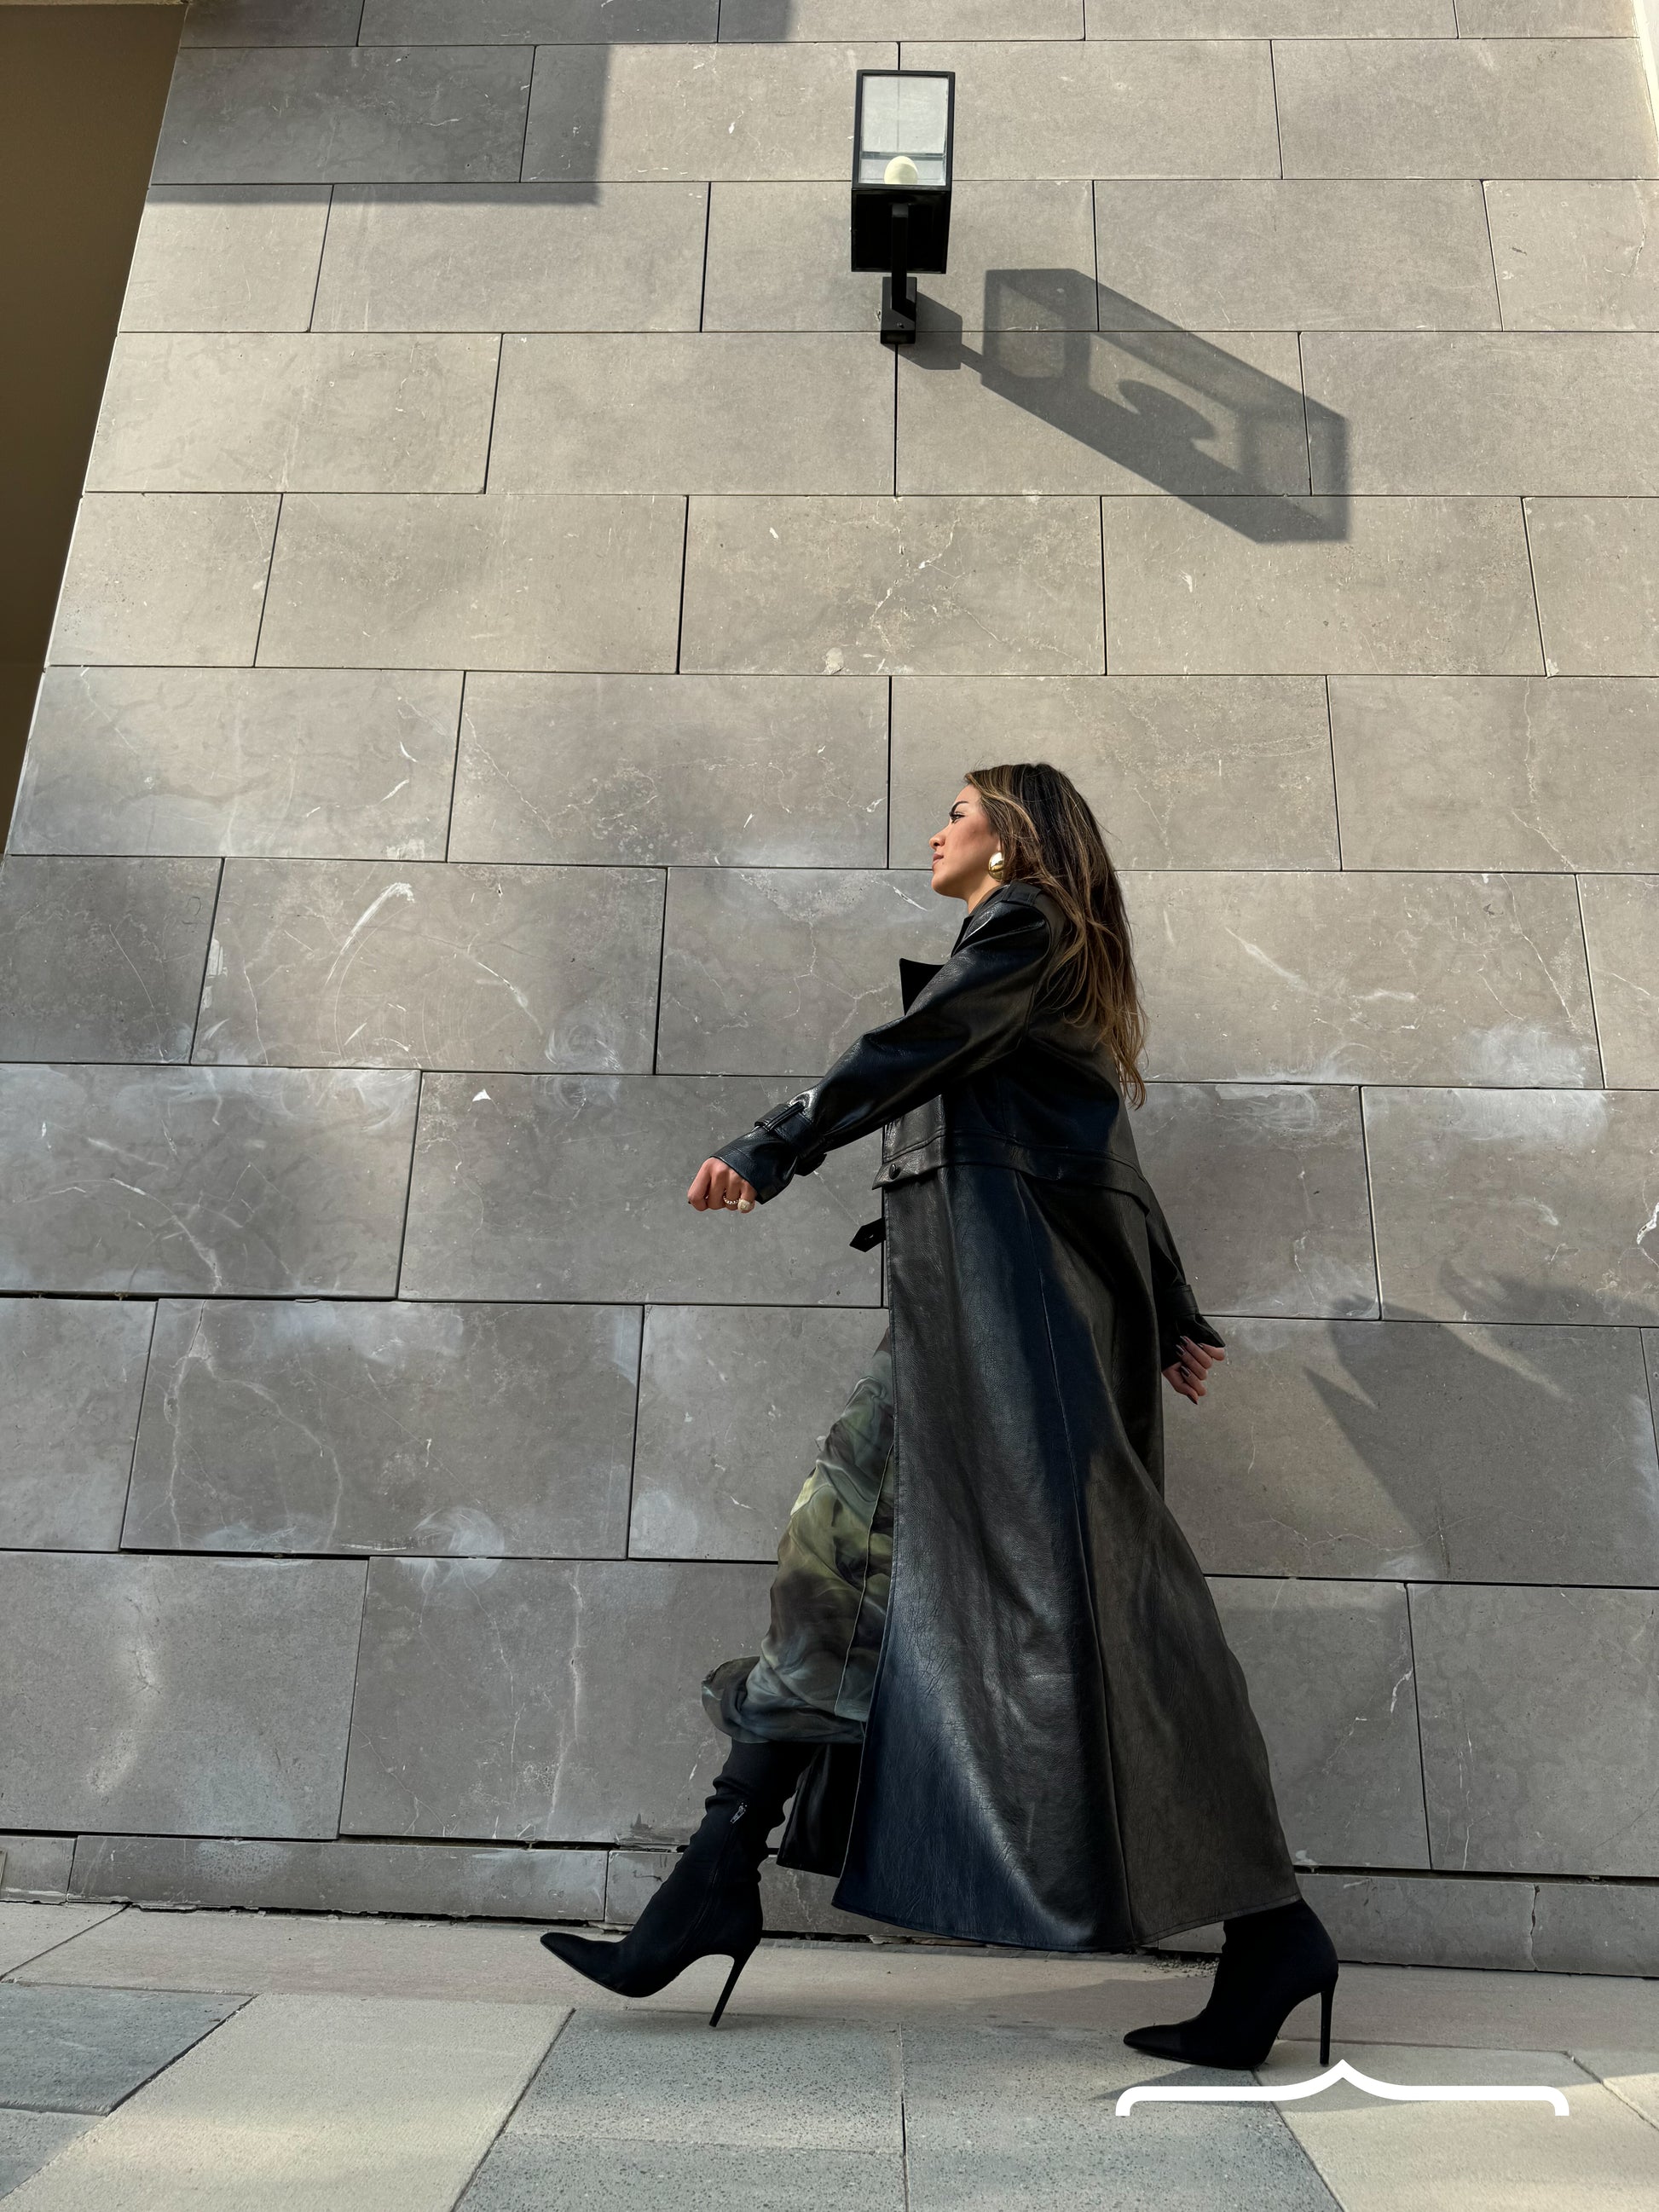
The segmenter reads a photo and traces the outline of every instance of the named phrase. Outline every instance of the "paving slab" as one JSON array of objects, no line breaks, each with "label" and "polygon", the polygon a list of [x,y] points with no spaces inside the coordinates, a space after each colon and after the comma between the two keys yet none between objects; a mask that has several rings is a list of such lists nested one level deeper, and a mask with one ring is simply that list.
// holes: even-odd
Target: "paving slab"
[{"label": "paving slab", "polygon": [[897,2029],[809,2021],[740,2019],[729,2039],[711,2035],[690,2015],[632,2009],[623,2012],[580,2010],[541,2067],[509,2123],[508,2137],[546,2143],[671,2142],[683,2147],[804,2149],[896,2155],[902,2150],[900,2047]]},{"label": "paving slab", "polygon": [[1584,877],[1580,882],[1598,1026],[1607,1082],[1614,1087],[1659,1089],[1659,1028],[1654,979],[1659,958],[1659,876]]},{"label": "paving slab", "polygon": [[112,1905],[75,1905],[7,1902],[0,1905],[0,1974],[9,1975],[52,1950],[114,1917],[119,1908]]},{"label": "paving slab", "polygon": [[1659,2057],[1650,2051],[1624,2051],[1573,2047],[1569,2055],[1656,2126],[1659,2128]]},{"label": "paving slab", "polygon": [[899,2159],[823,2150],[752,2150],[660,2143],[544,2143],[508,2133],[494,2146],[462,2201],[466,2212],[672,2212],[714,2202],[735,2212],[797,2212],[805,2203],[818,2212],[902,2212],[908,2204],[903,2166]]},{"label": "paving slab", "polygon": [[1546,670],[1549,675],[1659,676],[1659,498],[1563,498],[1526,501],[1528,537],[1533,561]]},{"label": "paving slab", "polygon": [[1087,0],[1087,35],[1092,39],[1117,40],[1141,38],[1454,37],[1458,26],[1453,0]]},{"label": "paving slab", "polygon": [[349,47],[356,43],[363,0],[191,0],[180,40],[184,46],[279,46],[287,45]]},{"label": "paving slab", "polygon": [[52,2112],[107,2113],[239,2008],[237,2000],[172,1993],[0,1983],[0,2105]]},{"label": "paving slab", "polygon": [[364,0],[359,41],[362,45],[449,44],[462,35],[478,43],[585,44],[635,40],[684,42],[714,39],[720,0]]},{"label": "paving slab", "polygon": [[298,2203],[351,2204],[354,2212],[448,2212],[562,2021],[559,2008],[479,2003],[463,2007],[338,1996],[260,1996],[102,2124],[78,2139],[16,2194],[17,2212],[70,2212],[95,2203],[106,2211],[289,2212]]},{"label": "paving slab", "polygon": [[[1284,2120],[1346,2212],[1390,2212],[1409,2207],[1442,2212],[1505,2212],[1528,2200],[1601,2212],[1632,2212],[1650,2201],[1658,2142],[1651,2125],[1565,2055],[1551,2049],[1407,2048],[1363,2042],[1342,2046],[1349,2063],[1376,2078],[1400,2082],[1552,2086],[1565,2091],[1571,2113],[1563,2122],[1546,2103],[1422,2101],[1386,2103],[1348,2083],[1339,2083],[1314,2100],[1283,2106]],[[1284,2045],[1259,2074],[1264,2085],[1306,2077],[1306,2057]]]},{"label": "paving slab", "polygon": [[1085,2212],[1122,2212],[1152,2203],[1203,2212],[1220,2200],[1285,2207],[1287,2212],[1334,2212],[1334,2200],[1279,2114],[1268,2106],[1143,2106],[1121,2120],[1112,2112],[1116,2094],[1136,2083],[1226,2084],[1237,2075],[1164,2064],[1125,2047],[1117,2035],[1071,2028],[906,2028],[903,2033],[908,2203],[919,2212],[990,2205],[1021,2212],[1061,2204]]},{"label": "paving slab", "polygon": [[0,2109],[0,2197],[10,2193],[93,2124],[90,2115],[35,2112]]},{"label": "paving slab", "polygon": [[836,39],[891,36],[905,40],[934,39],[1073,40],[1084,35],[1085,0],[1025,0],[1015,9],[1004,0],[791,0],[781,9],[776,0],[722,0],[719,31],[722,41]]}]

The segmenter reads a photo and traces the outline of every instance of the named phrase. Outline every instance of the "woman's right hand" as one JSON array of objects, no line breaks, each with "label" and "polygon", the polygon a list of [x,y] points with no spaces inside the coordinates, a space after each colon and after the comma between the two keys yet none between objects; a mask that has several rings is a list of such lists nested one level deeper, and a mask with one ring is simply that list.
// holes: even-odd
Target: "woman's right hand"
[{"label": "woman's right hand", "polygon": [[700,1167],[688,1191],[688,1202],[697,1210],[732,1210],[742,1212],[752,1211],[757,1200],[753,1186],[718,1158],[709,1157]]},{"label": "woman's right hand", "polygon": [[1164,1376],[1176,1393],[1196,1404],[1206,1394],[1205,1379],[1211,1366],[1224,1358],[1224,1350],[1198,1344],[1190,1337],[1179,1339],[1177,1360],[1163,1370]]}]

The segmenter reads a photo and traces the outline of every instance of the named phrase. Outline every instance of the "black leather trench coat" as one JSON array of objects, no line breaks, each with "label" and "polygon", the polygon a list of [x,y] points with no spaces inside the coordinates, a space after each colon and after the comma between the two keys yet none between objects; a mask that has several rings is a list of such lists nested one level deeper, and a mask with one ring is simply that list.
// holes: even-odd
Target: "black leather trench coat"
[{"label": "black leather trench coat", "polygon": [[883,1127],[882,1191],[896,1407],[896,1492],[891,1596],[864,1745],[823,1747],[798,1792],[779,1855],[781,1863],[838,1875],[841,1908],[916,1930],[1045,1950],[1116,1949],[1298,1896],[1257,1724],[1197,1561],[1163,1498],[1161,1375],[1182,1334],[1220,1342],[1200,1314],[1158,1200],[1139,1169],[1111,1060],[1097,1040],[1057,1014],[1049,987],[1059,914],[1047,894],[1015,882],[981,900],[940,968],[903,963],[906,1012],[860,1038],[822,1079],[719,1153],[769,1201],[836,1146]]}]

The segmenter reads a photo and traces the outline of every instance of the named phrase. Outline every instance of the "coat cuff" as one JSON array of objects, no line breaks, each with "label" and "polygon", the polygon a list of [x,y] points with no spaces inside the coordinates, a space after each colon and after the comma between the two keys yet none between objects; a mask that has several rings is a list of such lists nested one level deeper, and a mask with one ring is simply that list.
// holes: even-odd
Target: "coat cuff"
[{"label": "coat cuff", "polygon": [[803,1093],[759,1118],[750,1131],[713,1154],[755,1187],[757,1200],[763,1204],[785,1188],[794,1175],[813,1172],[825,1157],[823,1148],[807,1150],[803,1143],[809,1118],[809,1094]]},{"label": "coat cuff", "polygon": [[1179,1355],[1179,1342],[1183,1337],[1211,1348],[1225,1350],[1224,1341],[1200,1311],[1191,1287],[1183,1280],[1170,1287],[1162,1297],[1158,1307],[1159,1360],[1160,1370],[1175,1363]]}]

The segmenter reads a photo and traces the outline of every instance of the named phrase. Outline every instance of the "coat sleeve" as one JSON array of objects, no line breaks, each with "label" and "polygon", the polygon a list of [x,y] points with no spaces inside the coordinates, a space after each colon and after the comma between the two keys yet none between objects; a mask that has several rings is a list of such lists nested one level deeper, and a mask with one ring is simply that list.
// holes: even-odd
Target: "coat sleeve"
[{"label": "coat sleeve", "polygon": [[815,1170],[827,1152],[872,1131],[1013,1049],[1024,1035],[1049,959],[1049,926],[1039,907],[1024,901],[999,900],[979,927],[972,927],[905,1014],[860,1036],[817,1084],[760,1117],[749,1133],[722,1147],[715,1156],[751,1183],[763,1203],[783,1190],[794,1176]]},{"label": "coat sleeve", "polygon": [[1168,1221],[1154,1195],[1147,1216],[1153,1295],[1158,1332],[1160,1370],[1176,1359],[1180,1338],[1185,1336],[1212,1348],[1224,1349],[1224,1341],[1200,1311],[1194,1291],[1188,1281]]}]

